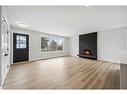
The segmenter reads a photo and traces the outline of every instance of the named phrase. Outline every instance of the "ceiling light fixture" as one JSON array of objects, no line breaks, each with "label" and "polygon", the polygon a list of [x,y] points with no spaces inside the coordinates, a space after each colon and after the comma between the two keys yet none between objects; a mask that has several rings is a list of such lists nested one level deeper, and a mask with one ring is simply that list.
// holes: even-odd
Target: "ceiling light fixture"
[{"label": "ceiling light fixture", "polygon": [[23,27],[27,27],[29,25],[23,22],[16,22],[18,26]]}]

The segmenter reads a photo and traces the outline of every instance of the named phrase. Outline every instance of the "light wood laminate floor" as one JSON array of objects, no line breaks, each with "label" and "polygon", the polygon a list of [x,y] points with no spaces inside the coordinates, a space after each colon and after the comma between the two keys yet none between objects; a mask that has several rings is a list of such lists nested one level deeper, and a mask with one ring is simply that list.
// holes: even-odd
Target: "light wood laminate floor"
[{"label": "light wood laminate floor", "polygon": [[9,72],[4,85],[3,88],[4,89],[119,89],[120,87],[120,65],[118,64],[108,62],[92,60],[82,58],[74,57],[59,57],[61,58],[56,58],[44,60],[41,60],[28,63],[24,63],[15,65],[12,65]]}]

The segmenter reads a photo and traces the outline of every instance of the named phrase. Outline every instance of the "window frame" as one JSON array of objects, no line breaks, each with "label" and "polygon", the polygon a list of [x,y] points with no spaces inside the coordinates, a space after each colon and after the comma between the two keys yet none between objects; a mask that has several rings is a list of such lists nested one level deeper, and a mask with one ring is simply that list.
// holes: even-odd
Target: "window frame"
[{"label": "window frame", "polygon": [[[49,38],[49,37],[41,36],[41,39],[42,39],[42,37],[46,38],[46,39],[49,39],[49,50],[46,51],[46,50],[42,50],[42,48],[41,48],[41,52],[64,52],[64,38],[61,38],[60,37],[58,38],[57,37],[55,38],[55,37]],[[56,50],[51,50],[50,45],[51,44],[52,40],[56,40],[56,43],[57,43],[57,49]],[[62,50],[58,50],[58,40],[60,39],[60,40],[62,40]],[[42,41],[42,40],[41,40]],[[42,42],[41,43],[42,43]],[[42,44],[41,45],[42,45]]]}]

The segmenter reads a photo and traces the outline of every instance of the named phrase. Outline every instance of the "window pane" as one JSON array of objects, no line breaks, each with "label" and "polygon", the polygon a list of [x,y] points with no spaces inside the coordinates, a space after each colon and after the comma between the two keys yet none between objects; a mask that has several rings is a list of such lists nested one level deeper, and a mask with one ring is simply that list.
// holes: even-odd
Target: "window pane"
[{"label": "window pane", "polygon": [[16,48],[20,48],[19,44],[16,44]]},{"label": "window pane", "polygon": [[19,40],[19,36],[16,36],[16,39]]},{"label": "window pane", "polygon": [[26,48],[26,44],[20,44],[20,48]]},{"label": "window pane", "polygon": [[56,51],[57,49],[57,40],[56,39],[52,39],[50,45],[50,50],[52,51]]},{"label": "window pane", "polygon": [[49,39],[45,37],[41,37],[41,50],[44,51],[49,51]]},{"label": "window pane", "polygon": [[26,36],[17,35],[16,38],[17,42],[16,40],[16,48],[20,49],[21,48],[26,48]]},{"label": "window pane", "polygon": [[59,39],[58,42],[58,47],[57,45],[58,49],[59,50],[63,50],[63,40]]}]

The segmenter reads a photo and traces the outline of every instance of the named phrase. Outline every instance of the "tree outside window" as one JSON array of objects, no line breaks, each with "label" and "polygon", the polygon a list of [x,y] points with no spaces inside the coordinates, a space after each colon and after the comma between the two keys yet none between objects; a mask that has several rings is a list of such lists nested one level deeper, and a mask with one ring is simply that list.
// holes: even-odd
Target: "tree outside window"
[{"label": "tree outside window", "polygon": [[58,38],[54,39],[56,38],[51,38],[41,37],[41,50],[44,51],[63,51],[63,41],[64,43],[63,39],[56,39]]}]

